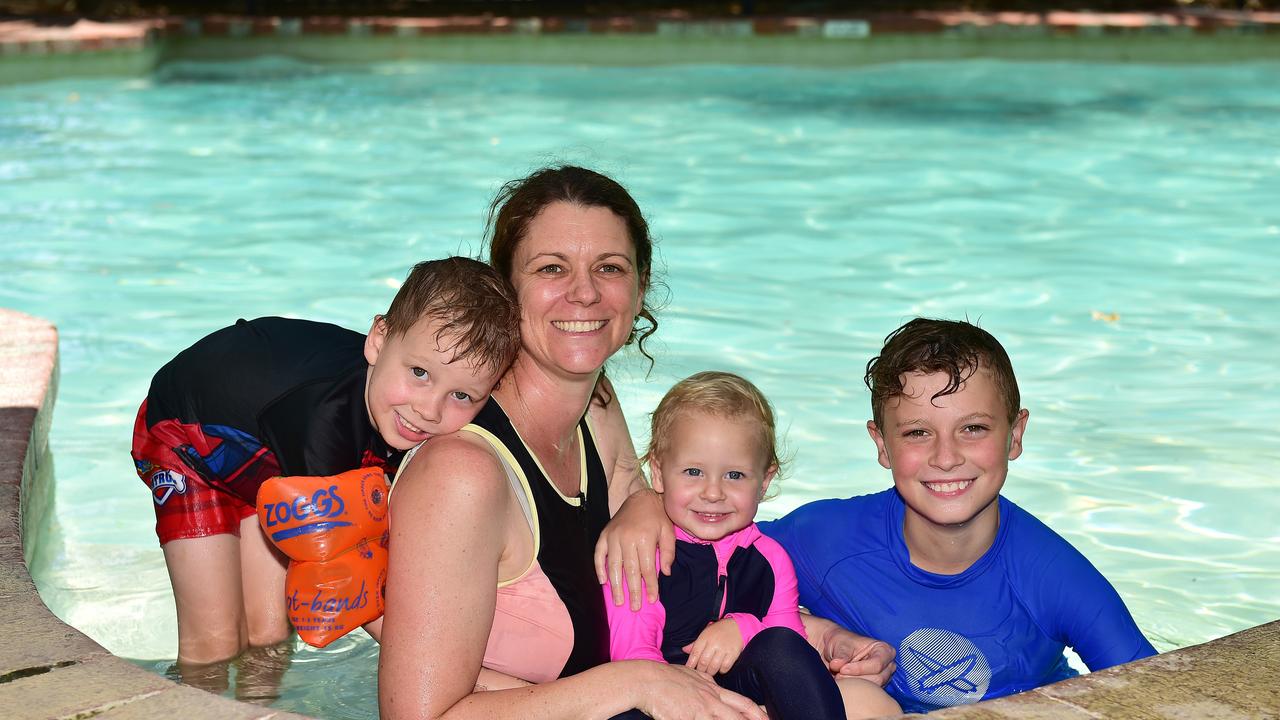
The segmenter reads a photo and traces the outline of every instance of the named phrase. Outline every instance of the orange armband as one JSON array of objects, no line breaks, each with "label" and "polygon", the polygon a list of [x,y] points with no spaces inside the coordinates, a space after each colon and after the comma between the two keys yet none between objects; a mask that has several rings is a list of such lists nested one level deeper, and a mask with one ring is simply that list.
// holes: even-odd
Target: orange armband
[{"label": "orange armband", "polygon": [[326,477],[296,476],[271,478],[262,484],[257,497],[257,507],[260,524],[268,539],[291,559],[301,561],[322,561],[330,559],[356,545],[361,539],[379,537],[386,529],[388,487],[384,473],[379,467],[357,469]]},{"label": "orange armband", "polygon": [[301,638],[310,645],[323,648],[334,640],[381,616],[384,611],[384,592],[387,570],[387,551],[384,537],[377,539],[363,539],[353,548],[326,562],[292,562],[287,570],[285,591],[288,617]]},{"label": "orange armband", "polygon": [[258,493],[258,520],[268,539],[291,559],[286,576],[286,600],[288,617],[304,642],[320,648],[358,627],[383,615],[383,598],[387,569],[387,509],[388,487],[381,468],[362,468],[327,477],[296,476],[271,478],[263,484]]}]

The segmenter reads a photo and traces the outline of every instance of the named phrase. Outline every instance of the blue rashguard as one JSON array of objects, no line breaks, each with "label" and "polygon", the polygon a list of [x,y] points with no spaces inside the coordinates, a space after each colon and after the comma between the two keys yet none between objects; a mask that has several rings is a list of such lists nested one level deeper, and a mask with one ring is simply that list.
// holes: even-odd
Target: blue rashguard
[{"label": "blue rashguard", "polygon": [[1062,654],[1065,646],[1072,647],[1092,671],[1156,654],[1110,583],[1079,552],[1040,521],[1005,498],[999,497],[999,526],[993,546],[969,568],[956,576],[930,573],[912,565],[903,537],[904,503],[894,488],[871,495],[809,503],[776,521],[759,523],[760,530],[780,543],[793,559],[799,584],[800,603],[816,615],[827,618],[858,633],[891,643],[897,650],[897,669],[886,689],[907,712],[922,712],[1020,692],[1076,675]]}]

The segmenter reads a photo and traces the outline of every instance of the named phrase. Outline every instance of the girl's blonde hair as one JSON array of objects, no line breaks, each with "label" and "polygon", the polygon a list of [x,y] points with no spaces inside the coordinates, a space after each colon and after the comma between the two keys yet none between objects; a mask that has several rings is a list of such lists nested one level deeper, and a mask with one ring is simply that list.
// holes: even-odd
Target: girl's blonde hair
[{"label": "girl's blonde hair", "polygon": [[671,446],[671,430],[677,417],[686,412],[702,412],[729,419],[744,419],[756,421],[759,427],[758,442],[768,455],[766,467],[773,466],[778,468],[775,482],[781,474],[783,462],[780,456],[773,408],[762,392],[751,382],[735,374],[719,371],[708,371],[695,374],[675,384],[664,396],[651,416],[651,430],[649,446],[641,459],[642,465],[661,455]]}]

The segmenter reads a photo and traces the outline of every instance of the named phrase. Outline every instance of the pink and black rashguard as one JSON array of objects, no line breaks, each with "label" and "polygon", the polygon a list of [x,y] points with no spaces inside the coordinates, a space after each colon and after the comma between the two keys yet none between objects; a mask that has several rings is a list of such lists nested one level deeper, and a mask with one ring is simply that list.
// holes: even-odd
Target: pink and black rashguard
[{"label": "pink and black rashguard", "polygon": [[778,543],[764,536],[754,524],[716,541],[702,541],[676,526],[677,545],[671,575],[659,578],[659,601],[651,604],[646,598],[640,611],[632,612],[628,604],[614,606],[608,586],[605,591],[610,633],[610,652],[612,660],[643,659],[682,665],[689,659],[683,648],[693,642],[709,624],[726,617],[736,620],[745,648],[729,672],[716,676],[717,683],[766,706],[773,719],[845,717],[839,690],[818,653],[806,642],[798,608],[797,579],[790,559]]}]

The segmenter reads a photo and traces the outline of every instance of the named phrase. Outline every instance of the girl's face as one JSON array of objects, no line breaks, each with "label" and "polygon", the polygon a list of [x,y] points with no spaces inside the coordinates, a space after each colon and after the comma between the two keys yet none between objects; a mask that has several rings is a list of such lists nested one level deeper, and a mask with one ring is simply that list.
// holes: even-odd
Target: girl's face
[{"label": "girl's face", "polygon": [[679,413],[669,428],[671,439],[661,456],[650,459],[650,469],[654,489],[662,494],[665,509],[672,522],[695,537],[708,541],[717,540],[745,527],[753,521],[760,501],[778,467],[768,464],[769,452],[761,446],[759,422],[753,419],[728,418],[699,411],[685,411]]}]

